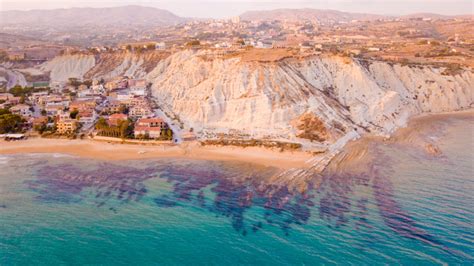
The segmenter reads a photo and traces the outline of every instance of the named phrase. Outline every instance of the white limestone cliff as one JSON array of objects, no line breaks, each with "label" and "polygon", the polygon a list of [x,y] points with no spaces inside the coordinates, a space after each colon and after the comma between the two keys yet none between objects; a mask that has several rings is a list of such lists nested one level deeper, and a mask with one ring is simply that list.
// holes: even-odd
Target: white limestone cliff
[{"label": "white limestone cliff", "polygon": [[426,66],[409,66],[393,65],[386,62],[362,62],[346,57],[327,56],[298,59],[292,58],[270,63],[254,62],[242,62],[237,58],[208,60],[202,57],[205,51],[196,52],[185,51],[173,55],[161,62],[146,76],[152,84],[153,94],[165,111],[176,114],[186,127],[193,128],[205,136],[210,133],[223,132],[240,132],[257,138],[268,137],[303,142],[305,141],[296,137],[297,131],[292,123],[305,113],[312,113],[322,121],[331,132],[335,123],[342,125],[344,132],[334,132],[326,142],[331,143],[354,129],[361,134],[368,132],[387,136],[397,128],[405,125],[411,116],[428,112],[453,111],[471,107],[473,101],[474,75],[469,69],[456,76],[442,75],[443,69]]},{"label": "white limestone cliff", "polygon": [[[473,107],[474,76],[472,68],[455,75],[443,75],[443,67],[399,65],[381,61],[364,61],[347,57],[329,56],[317,56],[302,58],[289,58],[273,62],[243,61],[238,57],[223,57],[210,50],[184,50],[173,54],[159,53],[134,54],[128,53],[112,53],[98,56],[88,55],[69,55],[59,56],[40,66],[40,70],[50,74],[51,82],[65,82],[69,77],[106,79],[121,75],[137,78],[146,78],[152,85],[152,95],[162,110],[180,122],[185,129],[192,129],[203,139],[215,137],[220,132],[236,138],[262,138],[301,143],[306,148],[320,148],[329,149],[342,138],[354,138],[369,132],[381,135],[389,135],[396,129],[405,125],[410,117],[422,113],[454,111]],[[320,130],[314,142],[304,137],[312,134],[311,130]]]}]

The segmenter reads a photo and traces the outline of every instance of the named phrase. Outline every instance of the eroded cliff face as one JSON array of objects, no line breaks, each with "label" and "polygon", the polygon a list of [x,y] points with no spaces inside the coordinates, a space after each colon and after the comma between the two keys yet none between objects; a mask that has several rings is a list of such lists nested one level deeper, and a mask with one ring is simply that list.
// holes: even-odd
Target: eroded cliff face
[{"label": "eroded cliff face", "polygon": [[85,55],[80,54],[76,55],[72,55],[58,56],[40,66],[41,71],[50,72],[50,78],[52,82],[64,82],[71,78],[83,79],[86,72],[88,72],[95,64],[95,57],[92,55]]},{"label": "eroded cliff face", "polygon": [[409,117],[421,113],[451,111],[468,108],[472,105],[474,83],[472,71],[467,70],[456,76],[442,75],[443,69],[426,66],[408,66],[394,65],[384,62],[362,62],[352,58],[329,56],[313,57],[301,59],[292,58],[270,63],[254,62],[242,62],[237,58],[228,59],[203,57],[204,51],[197,52],[185,51],[173,55],[159,63],[156,68],[146,76],[153,84],[153,95],[166,112],[176,114],[186,127],[191,127],[204,136],[211,136],[217,132],[231,133],[237,136],[241,134],[261,138],[285,139],[305,143],[306,140],[301,138],[301,123],[309,113],[322,122],[329,133],[318,141],[324,144],[332,143],[351,132],[356,132],[355,136],[369,132],[384,135],[390,134],[397,128],[405,125]]},{"label": "eroded cliff face", "polygon": [[157,52],[146,52],[139,54],[134,54],[127,52],[104,53],[99,55],[85,54],[66,55],[58,56],[51,60],[41,65],[39,69],[45,72],[50,72],[50,79],[52,83],[65,83],[69,78],[88,79],[100,78],[111,79],[120,76],[125,76],[137,78],[142,78],[155,68],[158,62],[170,55],[166,52],[155,51]]},{"label": "eroded cliff face", "polygon": [[301,143],[306,147],[336,149],[342,146],[349,140],[370,132],[381,135],[389,135],[397,128],[405,125],[411,116],[423,113],[462,110],[473,106],[474,75],[472,69],[467,69],[456,75],[443,75],[444,69],[427,66],[405,66],[379,61],[361,61],[353,58],[332,56],[317,56],[302,58],[289,58],[267,62],[241,60],[239,56],[226,56],[210,50],[185,50],[172,54],[158,51],[139,54],[125,53],[107,53],[99,55],[70,55],[60,56],[40,66],[40,70],[50,74],[52,82],[65,82],[69,77],[105,79],[121,76],[147,79],[152,85],[152,93],[159,106],[171,117],[179,121],[185,129],[193,128],[200,138],[213,138],[219,133],[225,133],[234,138],[253,138],[283,140]]}]

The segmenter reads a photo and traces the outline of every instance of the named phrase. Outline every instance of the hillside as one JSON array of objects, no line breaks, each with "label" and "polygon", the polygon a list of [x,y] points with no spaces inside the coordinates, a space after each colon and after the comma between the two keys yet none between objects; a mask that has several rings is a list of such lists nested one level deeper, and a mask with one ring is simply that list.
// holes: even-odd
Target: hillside
[{"label": "hillside", "polygon": [[323,10],[306,8],[304,9],[284,9],[253,11],[249,11],[244,13],[240,16],[242,20],[253,21],[270,21],[274,20],[287,21],[304,21],[306,20],[324,22],[340,22],[338,21],[348,22],[354,20],[374,20],[384,18],[386,18],[386,16],[371,14],[355,13],[345,12],[334,10]]},{"label": "hillside", "polygon": [[136,27],[143,26],[150,27],[154,26],[173,25],[186,20],[168,11],[150,7],[132,6],[123,6],[121,7],[99,8],[76,8],[43,10],[17,11],[4,11],[0,12],[0,26],[10,25],[30,27],[47,27],[59,29],[82,27],[104,27],[108,26],[121,27]]}]

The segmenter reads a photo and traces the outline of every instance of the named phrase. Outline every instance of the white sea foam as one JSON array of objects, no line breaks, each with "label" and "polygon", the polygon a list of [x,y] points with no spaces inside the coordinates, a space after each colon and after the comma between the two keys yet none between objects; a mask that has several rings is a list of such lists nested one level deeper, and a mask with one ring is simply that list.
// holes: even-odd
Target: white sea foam
[{"label": "white sea foam", "polygon": [[2,165],[7,164],[10,160],[12,158],[5,156],[0,156],[0,165]]}]

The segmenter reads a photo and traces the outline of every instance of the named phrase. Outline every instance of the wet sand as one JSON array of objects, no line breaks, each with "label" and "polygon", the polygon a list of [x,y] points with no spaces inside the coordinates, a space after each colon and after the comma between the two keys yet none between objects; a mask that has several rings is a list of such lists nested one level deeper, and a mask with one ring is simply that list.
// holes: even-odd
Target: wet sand
[{"label": "wet sand", "polygon": [[[438,140],[450,130],[450,124],[455,120],[464,120],[468,123],[474,123],[474,108],[462,111],[420,115],[412,118],[406,127],[399,129],[389,138],[371,135],[366,135],[361,138],[346,145],[343,151],[336,156],[326,168],[326,172],[335,173],[355,173],[362,172],[371,167],[373,161],[377,158],[378,154],[373,150],[378,145],[395,145],[409,149],[417,149],[425,153],[425,156],[430,157],[443,156],[438,146]],[[471,135],[474,142],[474,130]]]}]

